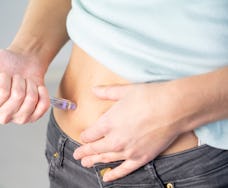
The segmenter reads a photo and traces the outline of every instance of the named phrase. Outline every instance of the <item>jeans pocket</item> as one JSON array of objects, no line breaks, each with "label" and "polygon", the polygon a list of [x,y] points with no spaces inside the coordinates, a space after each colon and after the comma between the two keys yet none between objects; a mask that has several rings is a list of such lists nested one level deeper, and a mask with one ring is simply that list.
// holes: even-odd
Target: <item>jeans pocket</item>
[{"label": "jeans pocket", "polygon": [[228,186],[228,181],[227,177],[228,173],[228,163],[221,166],[215,168],[209,171],[204,171],[206,172],[195,176],[184,179],[180,179],[175,181],[175,187],[178,188],[227,188]]}]

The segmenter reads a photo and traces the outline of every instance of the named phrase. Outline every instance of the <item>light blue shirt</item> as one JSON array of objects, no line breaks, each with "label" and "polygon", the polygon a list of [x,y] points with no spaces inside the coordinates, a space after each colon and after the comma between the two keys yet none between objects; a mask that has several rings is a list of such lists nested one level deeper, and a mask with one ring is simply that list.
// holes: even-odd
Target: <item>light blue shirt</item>
[{"label": "light blue shirt", "polygon": [[[209,72],[228,65],[228,0],[125,0],[72,0],[72,8],[67,19],[67,27],[69,35],[73,41],[98,61],[117,74],[126,79],[132,82],[154,82],[171,80],[193,75]],[[228,149],[228,120],[224,120],[205,125],[194,131],[201,141],[215,147],[220,148]]]}]

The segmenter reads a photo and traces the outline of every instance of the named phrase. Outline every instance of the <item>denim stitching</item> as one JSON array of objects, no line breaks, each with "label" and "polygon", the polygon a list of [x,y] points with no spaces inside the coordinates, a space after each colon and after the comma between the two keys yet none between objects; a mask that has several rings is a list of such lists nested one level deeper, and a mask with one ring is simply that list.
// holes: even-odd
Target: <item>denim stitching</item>
[{"label": "denim stitching", "polygon": [[154,161],[151,161],[149,165],[148,163],[145,167],[151,175],[153,177],[155,178],[153,179],[156,179],[161,188],[165,188],[164,185],[163,181],[161,179],[158,174],[154,164]]}]

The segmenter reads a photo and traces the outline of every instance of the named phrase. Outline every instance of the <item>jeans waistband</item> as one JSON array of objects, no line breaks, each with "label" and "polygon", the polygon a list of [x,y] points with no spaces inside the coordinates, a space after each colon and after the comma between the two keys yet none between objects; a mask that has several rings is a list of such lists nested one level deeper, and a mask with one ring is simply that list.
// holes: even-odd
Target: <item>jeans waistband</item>
[{"label": "jeans waistband", "polygon": [[[140,169],[145,171],[155,178],[158,176],[164,181],[171,179],[175,180],[180,179],[191,177],[201,173],[202,169],[205,171],[205,169],[209,171],[214,168],[214,165],[224,165],[224,163],[228,163],[228,151],[213,148],[207,145],[203,145],[198,147],[197,147],[180,152],[163,156],[160,156],[146,164],[142,167]],[[59,155],[62,156],[67,155],[68,159],[69,159],[74,163],[80,165],[80,161],[75,160],[72,155],[75,149],[81,145],[72,139],[63,132],[55,120],[53,112],[51,112],[49,125],[48,127],[47,136],[50,143],[54,148],[58,148],[58,152],[64,152],[64,155]],[[121,163],[121,161],[116,162],[104,164],[96,164],[94,167],[95,171],[98,172],[104,168],[110,167],[113,168]],[[59,157],[60,165],[63,158]],[[141,170],[134,172],[137,173],[141,174]],[[195,170],[191,170],[193,166]],[[130,178],[129,181],[133,181]]]}]

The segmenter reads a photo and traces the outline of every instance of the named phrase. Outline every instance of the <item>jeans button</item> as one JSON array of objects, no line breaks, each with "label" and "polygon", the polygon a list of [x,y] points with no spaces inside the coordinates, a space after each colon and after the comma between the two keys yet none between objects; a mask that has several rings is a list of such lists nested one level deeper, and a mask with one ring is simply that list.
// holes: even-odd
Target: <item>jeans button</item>
[{"label": "jeans button", "polygon": [[56,151],[53,155],[54,158],[58,158],[59,157],[59,153],[57,152]]},{"label": "jeans button", "polygon": [[174,185],[171,183],[167,183],[166,186],[166,188],[174,188]]}]

